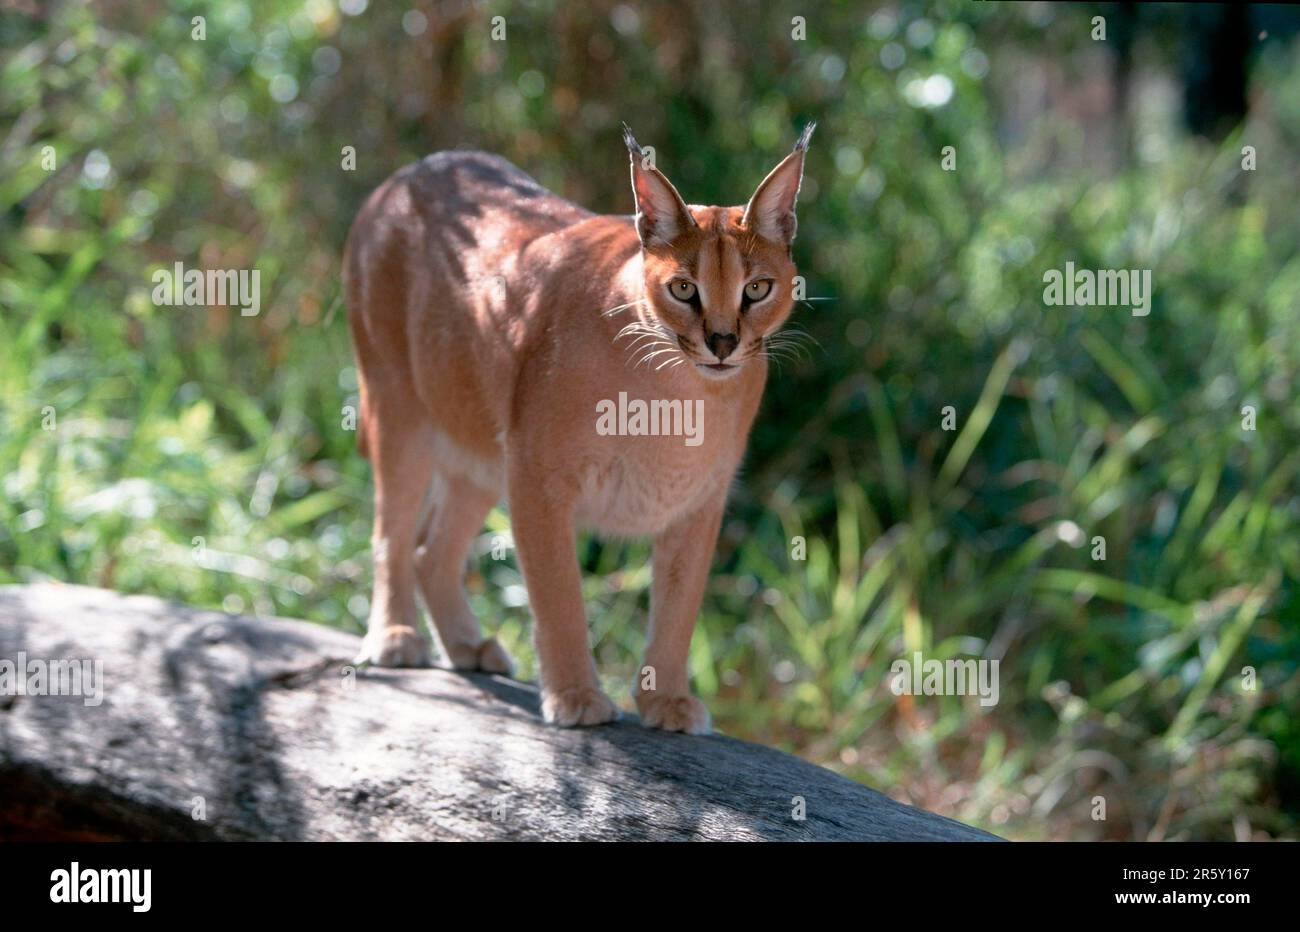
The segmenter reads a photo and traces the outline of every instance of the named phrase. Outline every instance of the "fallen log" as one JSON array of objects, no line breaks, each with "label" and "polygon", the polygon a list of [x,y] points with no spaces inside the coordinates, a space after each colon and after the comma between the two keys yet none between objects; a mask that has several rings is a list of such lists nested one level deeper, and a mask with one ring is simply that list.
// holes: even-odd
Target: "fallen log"
[{"label": "fallen log", "polygon": [[293,620],[253,619],[75,585],[0,586],[0,838],[180,840],[579,840],[992,840],[994,836],[913,807],[785,753],[723,736],[691,737],[643,728],[632,715],[614,725],[563,731],[540,722],[536,687],[496,676],[435,670],[354,669],[359,638],[318,625]]}]

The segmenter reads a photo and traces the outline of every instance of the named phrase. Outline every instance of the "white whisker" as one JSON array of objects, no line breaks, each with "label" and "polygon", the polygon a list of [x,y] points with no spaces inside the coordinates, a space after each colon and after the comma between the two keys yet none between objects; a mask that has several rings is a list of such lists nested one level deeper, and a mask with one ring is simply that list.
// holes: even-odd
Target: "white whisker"
[{"label": "white whisker", "polygon": [[616,340],[626,335],[635,333],[652,332],[658,332],[653,328],[648,326],[639,321],[624,326],[616,335],[614,339]]},{"label": "white whisker", "polygon": [[625,310],[646,302],[647,298],[641,298],[601,312],[601,316],[612,316]]},{"label": "white whisker", "polygon": [[[652,343],[639,349],[634,359],[629,359],[629,364],[634,364],[633,368],[637,367],[647,358],[645,354],[655,350],[656,346],[662,346],[672,348],[666,343],[661,341],[657,343]],[[665,350],[658,350],[659,353]]]},{"label": "white whisker", "polygon": [[650,340],[656,343],[663,343],[667,341],[655,340],[656,335],[652,334],[640,334],[629,344],[627,348],[629,351],[638,347],[639,343],[644,340]]},{"label": "white whisker", "polygon": [[676,352],[676,348],[671,346],[664,349],[656,350],[643,357],[638,361],[638,365],[641,363],[646,362],[658,356],[668,353]]}]

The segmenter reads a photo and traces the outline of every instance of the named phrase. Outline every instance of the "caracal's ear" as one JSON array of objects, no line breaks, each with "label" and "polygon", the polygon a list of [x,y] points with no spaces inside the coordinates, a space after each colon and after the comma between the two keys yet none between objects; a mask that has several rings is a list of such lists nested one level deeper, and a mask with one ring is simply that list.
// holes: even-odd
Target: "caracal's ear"
[{"label": "caracal's ear", "polygon": [[624,123],[624,140],[630,153],[632,185],[636,204],[636,228],[643,246],[669,243],[682,233],[696,225],[686,205],[674,187],[653,163],[653,153],[640,147],[629,128]]},{"label": "caracal's ear", "polygon": [[793,150],[761,183],[747,205],[742,224],[767,239],[789,246],[794,239],[797,225],[795,209],[803,172],[804,156],[816,125],[810,122],[802,132]]}]

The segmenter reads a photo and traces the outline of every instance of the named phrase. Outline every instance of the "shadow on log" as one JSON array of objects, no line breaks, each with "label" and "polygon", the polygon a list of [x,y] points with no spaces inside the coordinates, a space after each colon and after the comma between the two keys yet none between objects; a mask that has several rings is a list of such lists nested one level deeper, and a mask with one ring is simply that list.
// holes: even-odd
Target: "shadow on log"
[{"label": "shadow on log", "polygon": [[[575,730],[552,729],[539,721],[537,688],[500,677],[435,670],[354,670],[350,665],[360,639],[322,626],[290,620],[257,620],[84,587],[46,584],[0,588],[0,659],[28,663],[16,671],[26,690],[29,671],[64,660],[102,663],[102,701],[83,695],[0,694],[0,838],[188,840],[368,840],[505,839],[532,840],[990,840],[994,836],[904,804],[793,756],[723,736],[691,737],[645,729],[632,716],[615,725]],[[805,800],[806,819],[793,819],[794,796]]]}]

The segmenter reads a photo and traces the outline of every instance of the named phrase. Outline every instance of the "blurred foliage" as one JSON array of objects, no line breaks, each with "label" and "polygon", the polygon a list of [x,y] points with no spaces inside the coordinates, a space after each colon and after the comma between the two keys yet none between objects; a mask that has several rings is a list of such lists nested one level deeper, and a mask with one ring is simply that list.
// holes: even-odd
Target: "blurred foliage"
[{"label": "blurred foliage", "polygon": [[[695,680],[723,731],[797,752],[914,803],[1020,838],[1295,838],[1300,817],[1300,534],[1300,411],[1294,403],[1300,351],[1300,56],[1294,43],[1269,42],[1252,63],[1250,118],[1220,145],[1184,137],[1157,93],[1136,99],[1131,141],[1120,132],[1113,166],[1093,161],[1097,127],[1068,105],[1049,106],[1009,132],[1008,103],[1027,82],[1084,86],[1109,66],[1082,11],[1031,4],[909,3],[866,13],[858,3],[805,2],[806,40],[792,41],[789,10],[760,4],[413,3],[150,0],[9,7],[0,23],[0,582],[54,578],[359,629],[369,606],[369,471],[341,414],[357,398],[337,275],[340,246],[359,201],[395,168],[439,147],[500,151],[556,191],[601,211],[631,210],[619,125],[625,119],[693,203],[741,203],[809,118],[820,122],[808,163],[796,256],[815,296],[794,322],[817,342],[773,378],[717,559],[692,658]],[[641,645],[649,572],[645,545],[584,543],[592,637],[613,694],[625,697]],[[890,663],[914,651],[1001,659],[1001,703],[985,710],[975,697],[895,697],[887,687]],[[1069,261],[1083,268],[1152,268],[1156,294],[1148,318],[1114,308],[1044,307],[1042,274]],[[151,274],[179,260],[188,267],[261,269],[263,312],[154,306]],[[473,603],[533,672],[525,594],[514,562],[486,555],[508,516],[494,511],[469,578]],[[1173,59],[1165,21],[1142,56],[1154,73]],[[1244,144],[1257,148],[1258,170],[1240,171]],[[1242,430],[1242,406],[1258,408],[1258,430]],[[939,427],[946,405],[958,412],[958,432]],[[807,539],[807,561],[790,559],[794,537]],[[494,15],[505,16],[506,41],[491,40]],[[939,166],[946,145],[956,147],[957,171]],[[343,146],[356,148],[356,171],[342,170]],[[1092,819],[1094,796],[1107,799],[1106,821]],[[1096,535],[1106,537],[1106,560],[1090,557]]]}]

